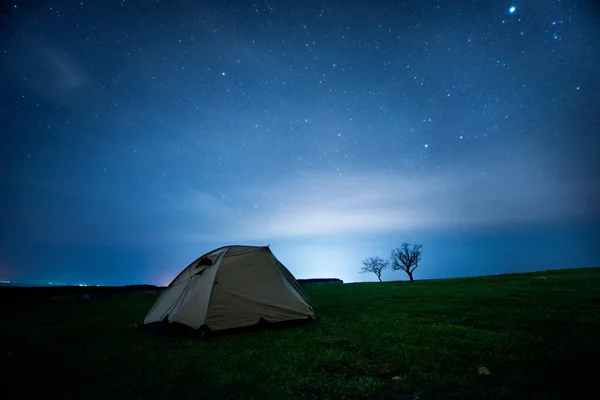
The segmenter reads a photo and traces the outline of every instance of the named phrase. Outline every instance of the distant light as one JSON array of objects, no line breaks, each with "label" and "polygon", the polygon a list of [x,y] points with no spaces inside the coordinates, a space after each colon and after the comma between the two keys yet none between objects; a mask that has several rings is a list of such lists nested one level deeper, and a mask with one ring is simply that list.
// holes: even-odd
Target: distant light
[{"label": "distant light", "polygon": [[224,72],[222,72],[221,75],[224,76],[227,74]]},{"label": "distant light", "polygon": [[428,148],[428,144],[425,144],[424,147],[427,148]]},{"label": "distant light", "polygon": [[513,14],[514,13],[516,12],[516,6],[511,6],[509,9],[509,13]]}]

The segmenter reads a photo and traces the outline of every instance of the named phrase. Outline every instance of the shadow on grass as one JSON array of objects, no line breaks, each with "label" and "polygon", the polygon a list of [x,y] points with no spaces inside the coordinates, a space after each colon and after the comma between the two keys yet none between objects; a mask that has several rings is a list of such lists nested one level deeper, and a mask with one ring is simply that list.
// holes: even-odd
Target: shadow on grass
[{"label": "shadow on grass", "polygon": [[296,329],[301,328],[305,330],[312,330],[321,324],[321,317],[277,322],[270,322],[262,318],[255,324],[250,326],[213,331],[205,326],[195,329],[184,324],[174,322],[174,323],[163,322],[144,325],[145,324],[139,324],[134,327],[144,330],[161,337],[186,338],[195,338],[205,340],[212,340],[227,337],[233,337],[252,332],[265,332],[277,330]]}]

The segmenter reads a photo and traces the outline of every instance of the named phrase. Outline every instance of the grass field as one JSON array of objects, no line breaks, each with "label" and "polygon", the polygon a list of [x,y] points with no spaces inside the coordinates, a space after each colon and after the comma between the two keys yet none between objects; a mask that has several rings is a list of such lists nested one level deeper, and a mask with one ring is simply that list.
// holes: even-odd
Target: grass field
[{"label": "grass field", "polygon": [[[321,320],[303,327],[231,334],[207,340],[164,336],[133,328],[140,321],[156,299],[154,294],[90,300],[17,301],[3,306],[2,341],[3,398],[196,398],[420,398],[483,398],[506,399],[594,398],[599,379],[596,372],[600,356],[600,267],[515,275],[448,280],[334,285],[307,288],[307,292]],[[488,367],[490,375],[478,375],[478,366]]]}]

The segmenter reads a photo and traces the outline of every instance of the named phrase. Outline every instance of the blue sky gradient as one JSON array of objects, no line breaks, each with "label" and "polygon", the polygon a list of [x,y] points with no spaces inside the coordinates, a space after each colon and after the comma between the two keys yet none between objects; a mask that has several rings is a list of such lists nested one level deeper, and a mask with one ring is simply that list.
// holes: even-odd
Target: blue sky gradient
[{"label": "blue sky gradient", "polygon": [[[347,1],[287,3],[166,1],[63,2],[47,1],[9,3],[1,11],[0,146],[0,279],[34,282],[58,281],[98,284],[167,283],[195,257],[225,244],[267,244],[298,278],[337,277],[347,281],[375,280],[375,276],[359,274],[362,258],[387,255],[404,241],[423,244],[423,262],[415,274],[416,279],[490,274],[600,264],[600,187],[598,183],[600,108],[600,16],[590,1],[477,1],[388,3]],[[405,279],[401,273],[385,272],[384,280]]]}]

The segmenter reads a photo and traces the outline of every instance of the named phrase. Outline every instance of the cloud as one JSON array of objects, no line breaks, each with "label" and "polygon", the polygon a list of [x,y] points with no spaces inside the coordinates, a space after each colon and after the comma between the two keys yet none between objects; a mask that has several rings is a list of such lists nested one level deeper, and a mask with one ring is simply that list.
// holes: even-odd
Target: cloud
[{"label": "cloud", "polygon": [[51,69],[55,79],[54,84],[58,89],[74,89],[80,87],[85,83],[85,79],[82,73],[74,63],[66,54],[66,53],[54,50],[46,50],[45,54],[48,60],[53,67]]},{"label": "cloud", "polygon": [[23,84],[39,95],[53,102],[58,103],[72,102],[80,98],[82,88],[88,83],[89,79],[86,73],[79,65],[76,58],[69,49],[60,47],[55,44],[56,40],[37,31],[30,21],[22,24],[16,39],[10,45],[10,50],[13,56],[7,59],[3,66],[6,70],[4,80],[14,83]]},{"label": "cloud", "polygon": [[272,238],[375,233],[385,233],[417,229],[436,229],[452,227],[504,226],[515,223],[581,219],[598,214],[590,199],[598,198],[598,194],[589,192],[589,183],[584,180],[559,180],[540,168],[508,167],[500,164],[488,169],[485,174],[460,170],[424,175],[378,175],[360,173],[331,178],[321,174],[305,175],[252,187],[238,187],[227,200],[199,192],[185,208],[188,213],[211,218],[210,228],[199,234],[194,233],[187,236],[188,240],[268,240]]}]

